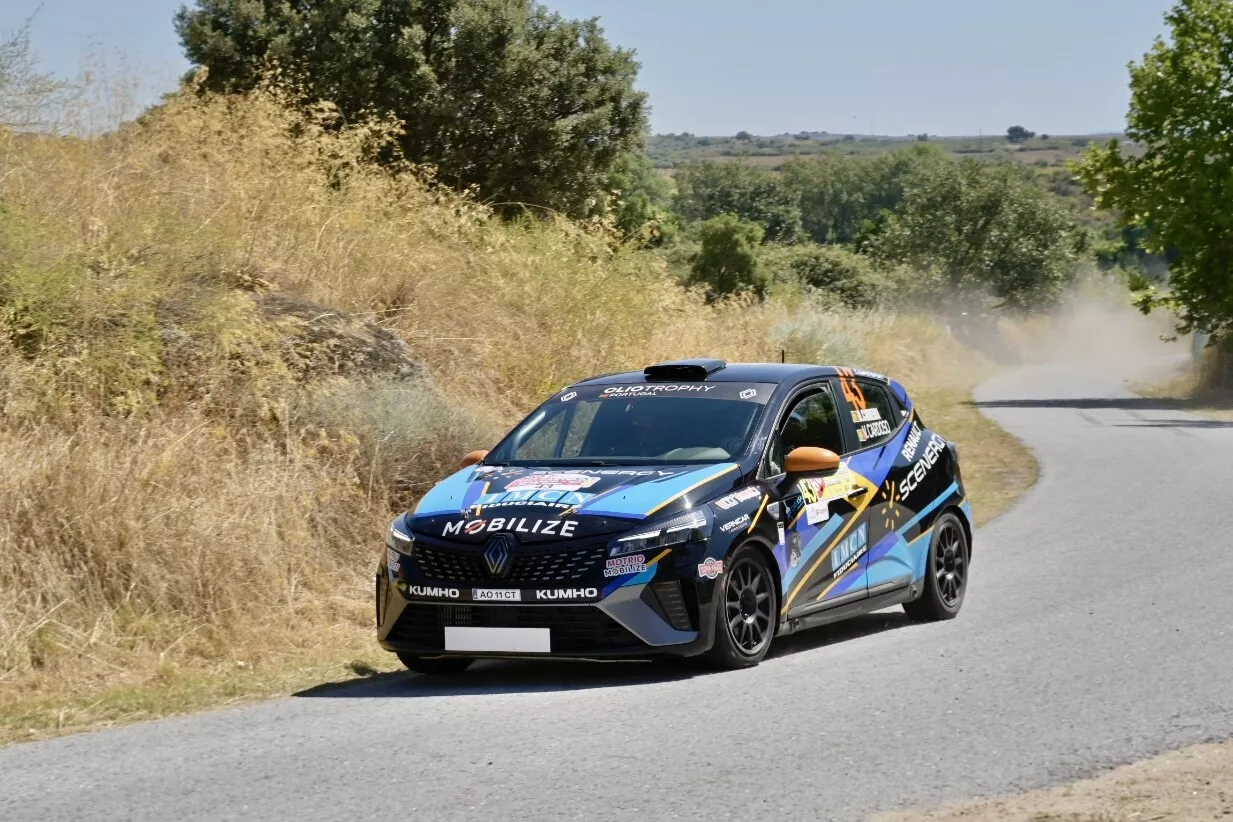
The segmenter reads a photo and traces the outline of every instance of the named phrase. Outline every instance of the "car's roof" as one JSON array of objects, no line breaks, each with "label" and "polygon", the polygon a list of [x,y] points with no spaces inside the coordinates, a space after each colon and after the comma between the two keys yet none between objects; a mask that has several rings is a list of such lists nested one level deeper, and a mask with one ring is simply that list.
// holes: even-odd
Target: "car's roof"
[{"label": "car's roof", "polygon": [[[801,381],[806,378],[836,376],[840,369],[834,366],[788,363],[730,363],[702,378],[681,380],[683,382],[705,382],[780,383]],[[640,370],[601,375],[584,380],[574,385],[598,385],[643,383],[655,381],[662,382],[662,377],[654,380]]]}]

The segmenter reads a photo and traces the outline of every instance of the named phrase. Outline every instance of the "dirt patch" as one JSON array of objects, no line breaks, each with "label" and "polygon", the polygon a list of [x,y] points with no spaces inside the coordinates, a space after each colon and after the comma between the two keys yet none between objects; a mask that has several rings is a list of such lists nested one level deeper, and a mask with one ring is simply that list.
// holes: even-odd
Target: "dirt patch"
[{"label": "dirt patch", "polygon": [[1084,781],[1006,798],[967,803],[933,811],[913,811],[877,816],[877,822],[917,822],[925,820],[963,820],[967,822],[1148,822],[1195,822],[1233,818],[1233,741],[1225,743],[1202,745],[1168,753],[1153,759],[1118,768]]}]

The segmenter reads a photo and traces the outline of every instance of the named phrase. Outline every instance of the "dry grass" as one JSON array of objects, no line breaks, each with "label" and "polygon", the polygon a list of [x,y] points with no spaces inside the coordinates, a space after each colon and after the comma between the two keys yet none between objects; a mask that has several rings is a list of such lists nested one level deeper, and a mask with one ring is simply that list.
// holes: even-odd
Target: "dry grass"
[{"label": "dry grass", "polygon": [[1005,798],[971,802],[931,811],[912,811],[875,817],[881,822],[1065,822],[1135,822],[1142,819],[1160,822],[1193,822],[1223,819],[1233,815],[1233,742],[1201,745],[1165,754],[1153,759],[1114,769],[1082,781]]},{"label": "dry grass", "polygon": [[[291,113],[273,91],[243,99],[177,98],[117,133],[90,140],[0,136],[0,496],[0,742],[179,711],[251,695],[278,692],[388,665],[371,642],[369,588],[384,525],[466,450],[489,444],[499,429],[547,393],[578,377],[658,359],[705,354],[737,361],[774,359],[781,347],[801,361],[854,363],[912,377],[928,420],[964,445],[977,510],[986,517],[1031,479],[1031,456],[961,401],[989,367],[924,318],[823,312],[787,295],[761,305],[710,306],[674,285],[658,255],[618,249],[604,226],[552,221],[502,225],[471,199],[432,188],[414,169],[392,175],[366,162],[389,140],[390,125],[371,121],[332,131],[328,109],[307,117]],[[371,319],[404,337],[432,381],[400,385],[336,378],[307,382],[253,298],[274,288]]]}]

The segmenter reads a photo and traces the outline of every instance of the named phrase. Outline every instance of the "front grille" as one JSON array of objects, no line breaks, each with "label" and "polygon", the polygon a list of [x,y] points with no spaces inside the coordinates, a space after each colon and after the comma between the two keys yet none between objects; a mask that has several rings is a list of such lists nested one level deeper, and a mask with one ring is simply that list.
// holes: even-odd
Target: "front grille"
[{"label": "front grille", "polygon": [[412,603],[406,606],[388,637],[390,641],[408,643],[425,650],[444,650],[444,627],[539,628],[551,629],[551,650],[555,653],[577,653],[628,648],[642,645],[636,637],[601,610],[588,606],[441,605]]},{"label": "front grille", "polygon": [[[513,558],[509,576],[499,579],[503,583],[529,583],[534,584],[579,581],[595,573],[603,564],[607,550],[606,543],[577,548],[538,549],[533,553],[524,553],[525,547],[518,548]],[[450,547],[429,545],[417,543],[415,560],[423,576],[435,581],[461,583],[491,583],[494,579],[489,575],[482,556],[483,546],[467,547]]]}]

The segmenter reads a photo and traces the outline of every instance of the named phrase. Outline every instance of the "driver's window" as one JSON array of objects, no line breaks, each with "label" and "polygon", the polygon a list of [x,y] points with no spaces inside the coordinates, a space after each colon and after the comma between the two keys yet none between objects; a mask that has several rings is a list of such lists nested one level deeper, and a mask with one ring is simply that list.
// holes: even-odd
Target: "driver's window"
[{"label": "driver's window", "polygon": [[796,448],[806,446],[824,448],[841,455],[845,450],[835,401],[829,391],[822,390],[798,400],[787,416],[770,449],[768,470],[771,475],[782,474],[785,456]]}]

